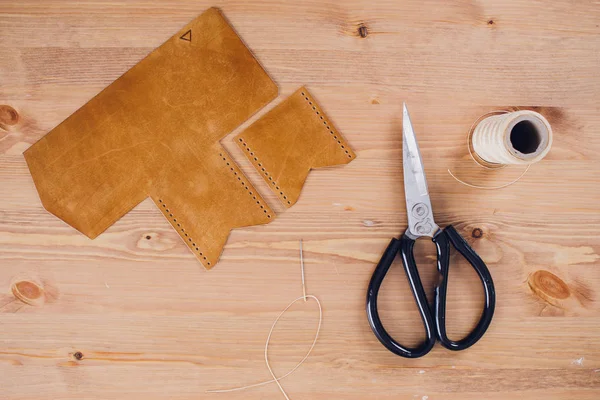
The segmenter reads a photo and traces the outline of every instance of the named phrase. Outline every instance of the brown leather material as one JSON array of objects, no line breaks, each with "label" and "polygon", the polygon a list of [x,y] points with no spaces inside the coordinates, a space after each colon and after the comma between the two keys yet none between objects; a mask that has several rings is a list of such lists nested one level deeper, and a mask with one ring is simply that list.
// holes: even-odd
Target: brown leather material
[{"label": "brown leather material", "polygon": [[356,156],[332,122],[325,114],[305,87],[301,87],[291,96],[266,114],[237,136],[235,141],[256,169],[286,207],[290,207],[296,203],[308,174],[311,169],[341,164],[346,164],[353,160]]},{"label": "brown leather material", "polygon": [[24,154],[44,208],[91,238],[96,237],[149,195],[185,242],[207,269],[215,265],[232,228],[267,223],[276,217],[218,142],[224,136],[277,96],[277,87],[217,9],[209,9],[128,71],[27,150]]}]

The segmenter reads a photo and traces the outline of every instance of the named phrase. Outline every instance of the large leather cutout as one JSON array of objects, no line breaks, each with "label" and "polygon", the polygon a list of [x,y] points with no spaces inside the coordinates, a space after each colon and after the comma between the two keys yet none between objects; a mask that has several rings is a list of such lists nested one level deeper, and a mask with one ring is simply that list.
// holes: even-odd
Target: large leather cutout
[{"label": "large leather cutout", "polygon": [[209,9],[137,64],[55,128],[24,153],[44,208],[91,238],[96,237],[146,197],[150,196],[200,261],[208,268],[216,264],[231,228],[267,223],[276,217],[217,141],[277,96],[276,86],[217,9]]}]

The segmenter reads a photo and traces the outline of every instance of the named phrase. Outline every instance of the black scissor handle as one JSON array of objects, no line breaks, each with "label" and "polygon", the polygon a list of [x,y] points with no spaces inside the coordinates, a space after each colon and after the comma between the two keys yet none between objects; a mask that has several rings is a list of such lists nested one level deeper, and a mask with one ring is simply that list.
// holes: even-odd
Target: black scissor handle
[{"label": "black scissor handle", "polygon": [[[437,249],[437,267],[441,277],[441,281],[435,290],[435,318],[436,334],[442,345],[451,350],[463,350],[473,345],[483,336],[490,324],[495,310],[495,290],[491,274],[483,261],[461,236],[451,224],[437,233],[433,239]],[[446,299],[449,269],[450,243],[472,266],[477,273],[484,287],[485,305],[480,320],[474,329],[463,339],[456,341],[449,339],[447,335],[445,319],[446,311]]]},{"label": "black scissor handle", "polygon": [[[433,239],[437,249],[437,267],[441,277],[441,281],[435,289],[435,322],[426,297],[414,257],[414,248],[415,240],[403,234],[400,240],[394,238],[388,246],[374,272],[369,285],[367,297],[367,313],[369,322],[374,333],[381,343],[390,351],[400,356],[408,358],[418,358],[428,353],[434,345],[437,337],[443,346],[451,350],[463,350],[475,344],[483,335],[491,323],[495,307],[495,291],[492,278],[486,265],[454,228],[450,225],[443,230],[438,231]],[[379,316],[377,306],[377,300],[380,286],[398,252],[400,253],[403,266],[422,319],[426,335],[425,341],[416,348],[409,348],[401,345],[390,336],[384,328]],[[454,341],[448,338],[445,325],[446,303],[450,253],[450,243],[461,253],[473,267],[478,274],[484,287],[485,299],[485,306],[480,320],[472,332],[459,341]]]},{"label": "black scissor handle", "polygon": [[[367,296],[367,314],[370,325],[375,335],[384,346],[393,353],[406,358],[416,358],[427,354],[435,344],[436,337],[434,333],[434,322],[420,278],[414,258],[413,249],[415,241],[404,234],[400,240],[393,238],[385,251],[374,272],[369,285]],[[379,317],[377,305],[377,300],[380,286],[398,252],[402,254],[402,262],[420,313],[425,328],[426,340],[416,348],[405,347],[393,339],[385,329]]]}]

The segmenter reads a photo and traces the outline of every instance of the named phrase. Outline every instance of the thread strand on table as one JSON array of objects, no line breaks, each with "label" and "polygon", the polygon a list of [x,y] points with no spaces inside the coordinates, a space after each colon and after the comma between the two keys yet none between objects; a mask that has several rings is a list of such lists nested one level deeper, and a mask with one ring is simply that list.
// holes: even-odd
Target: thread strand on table
[{"label": "thread strand on table", "polygon": [[[207,393],[223,393],[239,391],[264,385],[275,382],[286,400],[290,400],[290,399],[285,391],[279,381],[289,376],[301,366],[308,358],[315,346],[318,339],[322,323],[322,309],[321,304],[317,297],[309,294],[307,296],[304,281],[304,269],[302,245],[302,241],[300,241],[300,253],[303,291],[303,295],[290,302],[286,308],[282,310],[273,323],[267,337],[265,345],[264,354],[265,362],[272,379],[244,386],[226,389],[208,390]],[[277,323],[286,311],[293,305],[300,300],[307,301],[307,299],[312,299],[316,301],[319,311],[319,318],[315,336],[308,351],[299,363],[293,368],[281,377],[276,377],[271,367],[268,356],[268,349],[272,334]]]}]

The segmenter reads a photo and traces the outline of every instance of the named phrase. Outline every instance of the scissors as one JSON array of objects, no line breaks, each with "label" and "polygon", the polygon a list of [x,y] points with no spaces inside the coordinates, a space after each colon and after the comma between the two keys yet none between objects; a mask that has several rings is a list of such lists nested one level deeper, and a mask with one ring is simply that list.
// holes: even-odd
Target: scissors
[{"label": "scissors", "polygon": [[[420,152],[406,104],[403,104],[403,162],[404,184],[408,221],[408,228],[400,239],[393,238],[386,249],[373,274],[368,288],[367,301],[367,314],[370,325],[375,335],[386,348],[397,355],[408,358],[422,357],[432,349],[437,339],[448,350],[464,350],[476,343],[485,333],[491,322],[495,307],[495,291],[492,277],[485,263],[460,235],[451,224],[442,230],[434,222],[430,198]],[[392,338],[384,328],[378,313],[377,302],[380,286],[397,254],[400,254],[403,266],[423,322],[426,336],[426,340],[414,348],[405,347]],[[450,255],[450,244],[470,263],[477,273],[483,285],[485,298],[485,305],[479,321],[473,330],[463,339],[455,341],[448,338],[446,330],[445,314]],[[434,308],[430,308],[418,271],[413,252],[416,239],[430,236],[437,247],[437,268],[440,275],[440,280],[434,292]]]}]

